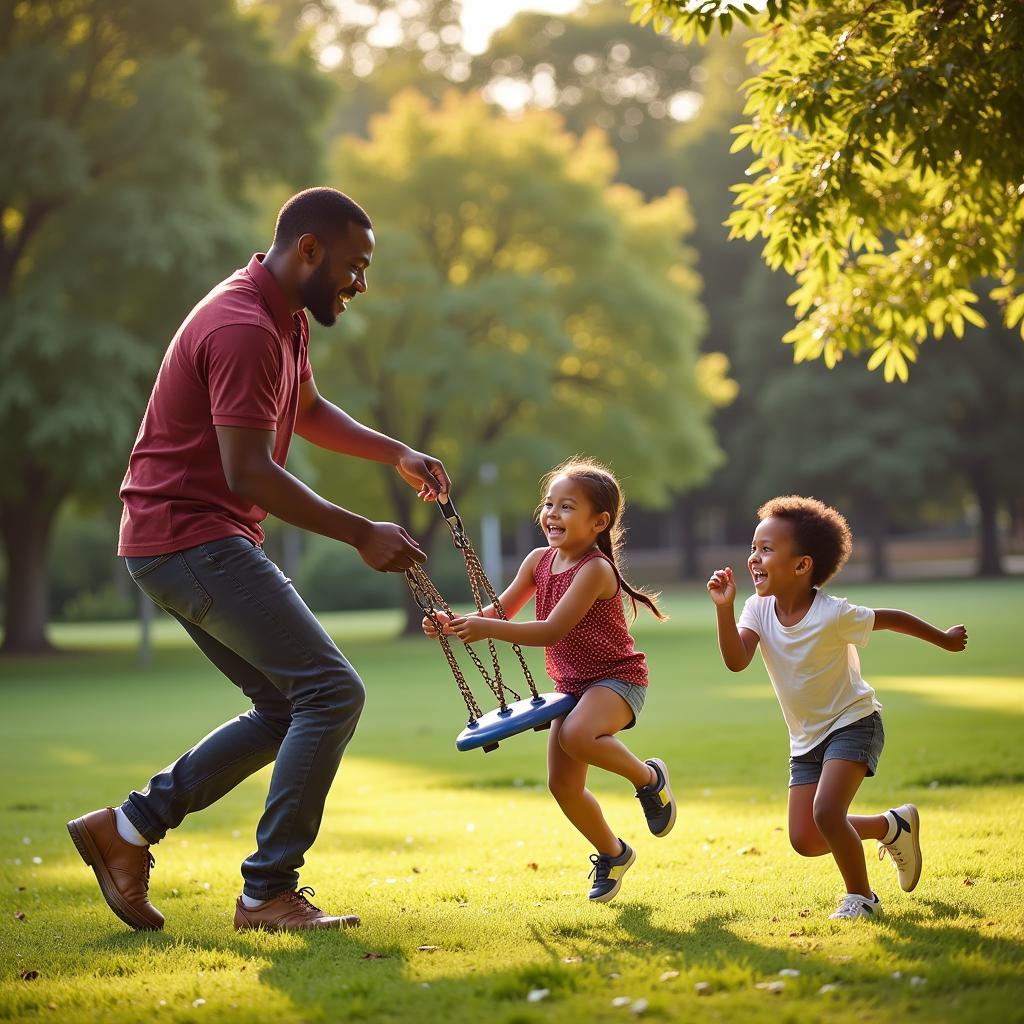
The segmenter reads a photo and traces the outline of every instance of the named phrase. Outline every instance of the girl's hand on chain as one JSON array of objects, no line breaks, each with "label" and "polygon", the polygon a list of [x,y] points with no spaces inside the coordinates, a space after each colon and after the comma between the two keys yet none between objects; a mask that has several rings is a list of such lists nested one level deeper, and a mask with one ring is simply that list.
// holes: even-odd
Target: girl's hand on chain
[{"label": "girl's hand on chain", "polygon": [[455,618],[450,621],[450,631],[456,634],[463,642],[468,644],[488,637],[488,630],[489,620],[479,615],[470,615]]},{"label": "girl's hand on chain", "polygon": [[[421,627],[425,635],[431,638],[437,638],[438,632],[433,622],[430,617],[425,615],[422,620]],[[445,633],[451,635],[453,631],[448,627],[451,622],[451,618],[441,611],[435,611],[436,618],[440,623]]]}]

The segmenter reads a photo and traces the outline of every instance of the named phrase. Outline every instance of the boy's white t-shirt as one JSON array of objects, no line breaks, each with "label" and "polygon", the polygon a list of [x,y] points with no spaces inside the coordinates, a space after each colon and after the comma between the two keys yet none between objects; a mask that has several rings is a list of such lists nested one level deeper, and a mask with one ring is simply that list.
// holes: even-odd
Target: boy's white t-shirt
[{"label": "boy's white t-shirt", "polygon": [[757,633],[762,656],[789,728],[791,755],[798,756],[811,750],[831,732],[868,716],[881,708],[873,689],[861,676],[859,656],[856,649],[866,644],[873,629],[875,614],[873,609],[850,604],[846,599],[826,594],[818,590],[804,618],[794,625],[785,627],[777,617],[774,596],[762,597],[755,594],[746,600],[737,625]]}]

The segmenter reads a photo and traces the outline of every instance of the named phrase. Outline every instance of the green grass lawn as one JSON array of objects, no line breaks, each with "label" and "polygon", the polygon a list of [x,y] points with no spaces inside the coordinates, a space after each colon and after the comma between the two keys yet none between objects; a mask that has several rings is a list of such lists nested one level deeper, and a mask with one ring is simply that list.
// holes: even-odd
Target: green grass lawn
[{"label": "green grass lawn", "polygon": [[[627,740],[639,755],[666,758],[681,805],[676,829],[662,841],[650,836],[627,783],[595,771],[592,780],[612,825],[637,848],[637,862],[614,903],[587,903],[587,850],[544,789],[544,734],[526,734],[490,753],[457,754],[453,742],[466,714],[441,653],[425,640],[394,640],[394,613],[324,617],[369,686],[368,708],[331,793],[322,830],[302,875],[326,910],[360,913],[365,925],[355,932],[302,935],[236,934],[230,927],[241,862],[251,850],[270,770],[257,775],[156,846],[152,898],[168,919],[164,933],[132,933],[109,912],[65,832],[64,821],[122,797],[244,703],[170,623],[160,623],[153,668],[135,668],[133,626],[64,627],[53,633],[77,653],[0,665],[0,1019],[77,1021],[490,1021],[501,1024],[649,1019],[719,1021],[1024,1021],[1024,674],[1018,647],[1024,581],[836,588],[860,603],[907,608],[944,626],[965,620],[971,636],[969,651],[956,657],[903,637],[876,634],[863,655],[864,671],[883,701],[888,741],[876,779],[866,781],[853,809],[870,813],[910,799],[921,808],[925,869],[917,891],[903,895],[891,867],[865,848],[886,916],[877,922],[828,921],[843,886],[829,858],[803,860],[789,849],[785,831],[788,736],[759,657],[743,675],[728,674],[718,659],[710,601],[696,591],[669,599],[670,623],[641,620],[636,634],[653,667],[648,709]],[[530,656],[542,676],[540,651]]]}]

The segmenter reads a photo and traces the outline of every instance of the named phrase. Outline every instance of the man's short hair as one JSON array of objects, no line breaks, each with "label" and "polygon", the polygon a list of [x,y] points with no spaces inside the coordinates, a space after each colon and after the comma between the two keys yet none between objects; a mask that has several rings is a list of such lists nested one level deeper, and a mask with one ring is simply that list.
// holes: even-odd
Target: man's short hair
[{"label": "man's short hair", "polygon": [[312,234],[325,243],[331,242],[345,232],[350,224],[355,223],[367,229],[372,229],[370,218],[360,205],[343,193],[330,187],[314,187],[298,193],[290,198],[280,209],[275,227],[274,244],[289,245],[305,234]]},{"label": "man's short hair", "polygon": [[813,563],[811,582],[813,586],[823,586],[844,566],[852,550],[852,535],[846,519],[835,509],[812,497],[789,495],[772,498],[760,507],[757,514],[760,521],[773,517],[787,521],[791,526],[796,554],[810,556]]}]

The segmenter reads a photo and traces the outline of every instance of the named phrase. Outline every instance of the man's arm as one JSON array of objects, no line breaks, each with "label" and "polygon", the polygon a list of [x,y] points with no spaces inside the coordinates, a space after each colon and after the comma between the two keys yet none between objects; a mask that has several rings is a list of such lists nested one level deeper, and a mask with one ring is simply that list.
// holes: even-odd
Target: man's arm
[{"label": "man's arm", "polygon": [[295,430],[300,436],[321,448],[395,466],[406,481],[419,489],[419,496],[423,498],[446,497],[450,489],[450,481],[440,461],[410,448],[405,444],[360,423],[319,394],[314,382],[312,377],[301,384]]},{"label": "man's arm", "polygon": [[874,630],[890,630],[914,637],[933,644],[949,652],[956,653],[964,650],[967,646],[968,634],[965,626],[961,624],[942,630],[919,618],[902,610],[890,609],[875,609]]},{"label": "man's arm", "polygon": [[353,545],[369,566],[381,571],[402,571],[427,559],[416,543],[401,527],[388,523],[376,523],[323,499],[294,476],[274,462],[272,456],[276,431],[217,425],[216,432],[226,481],[232,493],[293,525]]}]

